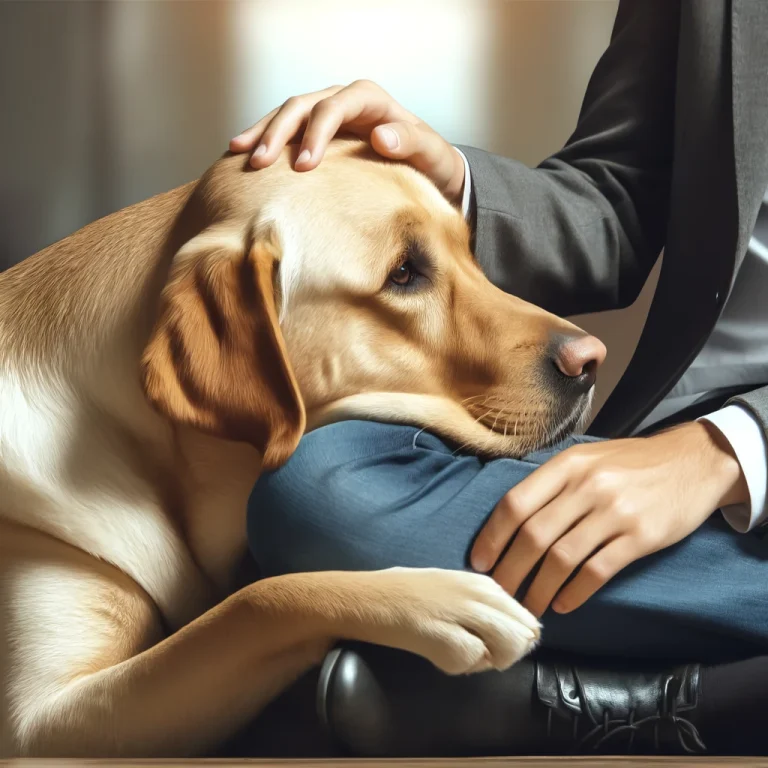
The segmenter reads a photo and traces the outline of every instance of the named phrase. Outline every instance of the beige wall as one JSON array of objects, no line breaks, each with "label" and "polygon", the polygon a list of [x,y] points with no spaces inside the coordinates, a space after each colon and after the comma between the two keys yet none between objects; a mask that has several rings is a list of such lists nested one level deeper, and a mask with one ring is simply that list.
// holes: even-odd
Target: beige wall
[{"label": "beige wall", "polygon": [[[608,41],[617,3],[613,0],[258,0],[181,2],[118,0],[107,3],[77,2],[0,2],[0,169],[0,268],[75,230],[92,219],[195,177],[224,149],[230,136],[292,94],[364,77],[375,79],[452,141],[475,145],[534,164],[563,144],[573,128],[589,74]],[[601,400],[624,369],[643,320],[646,300],[628,311],[582,321],[608,343],[610,357],[598,389]]]}]

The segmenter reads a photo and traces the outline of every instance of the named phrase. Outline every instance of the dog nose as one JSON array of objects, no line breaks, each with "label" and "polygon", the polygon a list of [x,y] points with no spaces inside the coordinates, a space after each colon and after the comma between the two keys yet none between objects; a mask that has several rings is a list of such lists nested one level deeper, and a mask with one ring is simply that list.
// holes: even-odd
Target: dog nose
[{"label": "dog nose", "polygon": [[553,348],[553,362],[558,371],[580,390],[586,393],[593,387],[596,381],[597,369],[604,362],[607,352],[605,346],[600,340],[587,334],[581,335],[562,335],[555,338]]}]

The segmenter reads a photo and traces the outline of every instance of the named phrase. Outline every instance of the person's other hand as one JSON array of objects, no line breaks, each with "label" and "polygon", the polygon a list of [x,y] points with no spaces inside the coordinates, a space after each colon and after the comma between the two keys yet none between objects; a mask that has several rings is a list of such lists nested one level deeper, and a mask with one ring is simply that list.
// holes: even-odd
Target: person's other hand
[{"label": "person's other hand", "polygon": [[605,441],[574,446],[555,456],[510,490],[496,507],[474,543],[470,559],[475,570],[486,572],[495,567],[492,577],[513,596],[540,560],[542,565],[529,586],[522,604],[539,618],[551,603],[554,611],[565,614],[577,608],[629,563],[676,543],[694,531],[720,506],[749,502],[749,493],[739,462],[718,430],[708,423],[694,422],[650,437]]},{"label": "person's other hand", "polygon": [[464,163],[458,152],[428,125],[406,110],[377,84],[359,79],[348,86],[335,86],[319,91],[290,98],[280,107],[272,111],[248,129],[231,140],[230,151],[237,153],[251,152],[251,166],[262,169],[273,163],[283,148],[303,130],[303,135],[295,166],[296,171],[307,171],[315,168],[321,161],[331,139],[340,131],[354,134],[369,141],[376,152],[384,157],[407,162],[430,178],[449,201],[455,204],[460,201],[464,183]]}]

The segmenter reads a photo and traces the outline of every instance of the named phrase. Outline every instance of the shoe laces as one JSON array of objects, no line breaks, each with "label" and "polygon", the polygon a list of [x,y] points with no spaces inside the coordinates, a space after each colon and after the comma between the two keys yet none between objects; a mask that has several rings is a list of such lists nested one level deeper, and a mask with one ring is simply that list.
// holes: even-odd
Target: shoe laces
[{"label": "shoe laces", "polygon": [[[635,720],[635,710],[631,709],[626,719],[612,719],[609,711],[604,709],[601,720],[596,719],[587,704],[586,692],[577,670],[572,669],[582,707],[591,726],[587,733],[579,739],[578,735],[580,720],[583,715],[574,714],[572,721],[572,736],[578,751],[599,750],[611,742],[623,736],[627,737],[627,753],[631,752],[637,734],[652,727],[654,746],[657,754],[660,748],[660,727],[664,725],[672,726],[675,730],[677,740],[683,751],[689,754],[698,754],[706,752],[706,747],[695,725],[691,721],[677,714],[677,698],[682,682],[673,675],[668,675],[664,681],[663,693],[656,714]],[[548,734],[551,734],[553,709],[548,712]]]}]

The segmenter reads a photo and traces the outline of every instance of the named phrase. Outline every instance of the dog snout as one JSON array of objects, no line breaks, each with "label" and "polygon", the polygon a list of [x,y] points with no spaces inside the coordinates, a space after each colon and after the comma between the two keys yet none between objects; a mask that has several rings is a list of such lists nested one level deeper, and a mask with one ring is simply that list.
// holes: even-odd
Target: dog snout
[{"label": "dog snout", "polygon": [[588,334],[566,335],[561,334],[554,337],[552,341],[551,354],[551,360],[561,379],[565,380],[570,388],[581,393],[586,393],[595,385],[598,367],[604,362],[607,352],[603,343],[598,339]]}]

